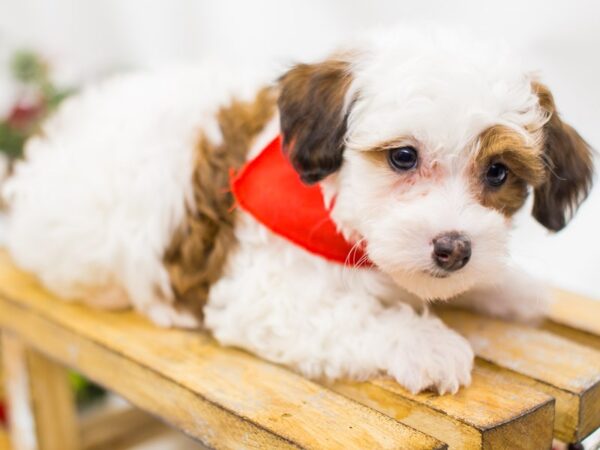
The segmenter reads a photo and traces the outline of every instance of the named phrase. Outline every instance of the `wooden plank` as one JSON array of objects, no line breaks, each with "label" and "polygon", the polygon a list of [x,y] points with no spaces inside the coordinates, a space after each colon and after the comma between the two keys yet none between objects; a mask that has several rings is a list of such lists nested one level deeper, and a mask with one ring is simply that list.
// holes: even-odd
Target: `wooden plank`
[{"label": "wooden plank", "polygon": [[10,408],[10,427],[12,443],[16,449],[33,450],[37,449],[37,442],[28,383],[27,369],[24,345],[21,341],[2,332],[2,366],[7,406]]},{"label": "wooden plank", "polygon": [[9,436],[6,430],[5,429],[0,427],[0,450],[11,450],[11,448]]},{"label": "wooden plank", "polygon": [[81,443],[83,450],[115,450],[126,449],[146,441],[170,430],[166,425],[141,410],[133,408],[126,408],[83,419],[81,425]]},{"label": "wooden plank", "polygon": [[77,450],[81,448],[80,443],[74,397],[68,379],[66,369],[26,346],[19,338],[4,332],[2,336],[3,356],[3,366],[6,370],[7,396],[9,406],[11,437],[15,450]]},{"label": "wooden plank", "polygon": [[[564,337],[580,344],[600,350],[600,300],[596,300],[574,293],[554,288],[554,301],[546,321],[542,323],[541,328]],[[594,428],[600,419],[600,394],[582,400],[582,409],[589,411],[584,417],[588,420],[587,428]]]},{"label": "wooden plank", "polygon": [[480,362],[475,367],[472,384],[466,389],[462,389],[455,395],[440,396],[430,393],[412,394],[390,380],[380,379],[364,383],[339,382],[333,385],[333,389],[372,407],[408,425],[421,430],[425,430],[433,436],[449,444],[451,449],[533,449],[549,448],[552,442],[552,431],[554,419],[554,400],[548,395],[514,381],[514,376],[499,371],[493,367]]},{"label": "wooden plank", "polygon": [[570,442],[580,441],[600,426],[600,352],[545,331],[519,324],[506,322],[496,319],[479,316],[467,311],[450,309],[444,309],[439,311],[443,320],[451,327],[467,337],[471,343],[477,356],[483,360],[503,368],[517,376],[520,381],[536,388],[553,396],[556,400],[555,436],[563,441]]},{"label": "wooden plank", "polygon": [[54,298],[38,286],[30,277],[15,269],[4,254],[0,256],[0,326],[17,334],[36,348],[67,365],[75,368],[95,381],[117,392],[142,409],[152,413],[213,448],[401,448],[422,449],[445,448],[442,443],[373,410],[349,400],[278,366],[267,363],[238,350],[222,348],[206,335],[197,332],[159,329],[134,313],[113,313],[92,310],[81,305],[65,303]]},{"label": "wooden plank", "polygon": [[542,324],[542,328],[565,337],[579,343],[598,349],[600,349],[600,300],[596,300],[577,294],[558,289],[554,289],[554,301],[548,315],[548,319]]}]

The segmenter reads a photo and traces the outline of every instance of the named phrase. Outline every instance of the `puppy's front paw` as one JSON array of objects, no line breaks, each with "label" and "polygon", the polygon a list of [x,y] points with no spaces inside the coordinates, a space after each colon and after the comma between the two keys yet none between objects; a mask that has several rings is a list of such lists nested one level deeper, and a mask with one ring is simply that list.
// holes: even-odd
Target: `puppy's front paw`
[{"label": "puppy's front paw", "polygon": [[471,372],[473,367],[474,353],[468,341],[457,333],[447,328],[437,319],[431,319],[426,322],[432,323],[425,329],[420,331],[410,346],[405,347],[397,353],[395,360],[390,363],[387,372],[400,384],[412,392],[417,393],[426,389],[432,389],[441,394],[458,392],[459,387],[468,385],[471,381]]}]

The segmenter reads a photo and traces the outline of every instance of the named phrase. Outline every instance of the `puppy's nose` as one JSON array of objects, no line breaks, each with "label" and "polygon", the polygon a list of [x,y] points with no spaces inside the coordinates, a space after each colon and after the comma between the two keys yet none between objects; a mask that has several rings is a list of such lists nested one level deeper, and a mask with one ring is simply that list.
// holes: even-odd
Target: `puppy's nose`
[{"label": "puppy's nose", "polygon": [[470,259],[471,255],[471,240],[465,235],[455,231],[444,233],[433,239],[433,248],[432,257],[438,267],[448,271],[455,271],[460,269],[466,265]]}]

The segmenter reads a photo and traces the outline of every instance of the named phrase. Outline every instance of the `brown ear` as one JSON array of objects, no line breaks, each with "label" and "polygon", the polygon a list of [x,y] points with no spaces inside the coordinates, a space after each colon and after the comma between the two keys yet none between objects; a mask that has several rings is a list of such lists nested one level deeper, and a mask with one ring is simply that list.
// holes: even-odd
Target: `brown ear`
[{"label": "brown ear", "polygon": [[564,228],[581,203],[587,196],[591,187],[593,173],[592,150],[582,137],[569,125],[561,120],[555,106],[553,96],[547,87],[540,83],[535,82],[532,86],[539,98],[540,106],[549,113],[550,118],[543,128],[544,138],[544,158],[547,169],[547,177],[545,181],[534,189],[534,203],[532,213],[536,220],[550,230],[558,231]]},{"label": "brown ear", "polygon": [[317,182],[339,169],[342,163],[342,158],[347,119],[346,96],[351,80],[348,63],[340,60],[329,60],[316,64],[301,64],[294,67],[281,77],[279,81],[281,90],[278,102],[284,150],[288,153],[293,166],[300,175],[303,182],[310,184]]}]

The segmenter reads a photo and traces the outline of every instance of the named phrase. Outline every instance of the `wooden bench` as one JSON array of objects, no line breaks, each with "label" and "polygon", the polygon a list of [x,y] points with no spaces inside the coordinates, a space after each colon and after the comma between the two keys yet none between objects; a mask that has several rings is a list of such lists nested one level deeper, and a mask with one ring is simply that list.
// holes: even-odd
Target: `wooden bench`
[{"label": "wooden bench", "polygon": [[207,445],[216,448],[284,448],[515,449],[548,449],[554,437],[567,442],[580,441],[600,425],[600,303],[562,292],[549,320],[538,328],[506,323],[459,310],[441,310],[442,318],[470,339],[478,356],[471,386],[454,395],[411,394],[386,378],[360,383],[343,381],[325,385],[309,381],[285,369],[235,349],[219,347],[206,333],[159,329],[132,312],[109,313],[58,300],[41,288],[32,277],[17,270],[5,253],[0,253],[0,322],[6,383],[10,403],[12,446],[18,450],[68,450],[86,448],[65,377],[65,367],[73,368],[149,413]]}]

